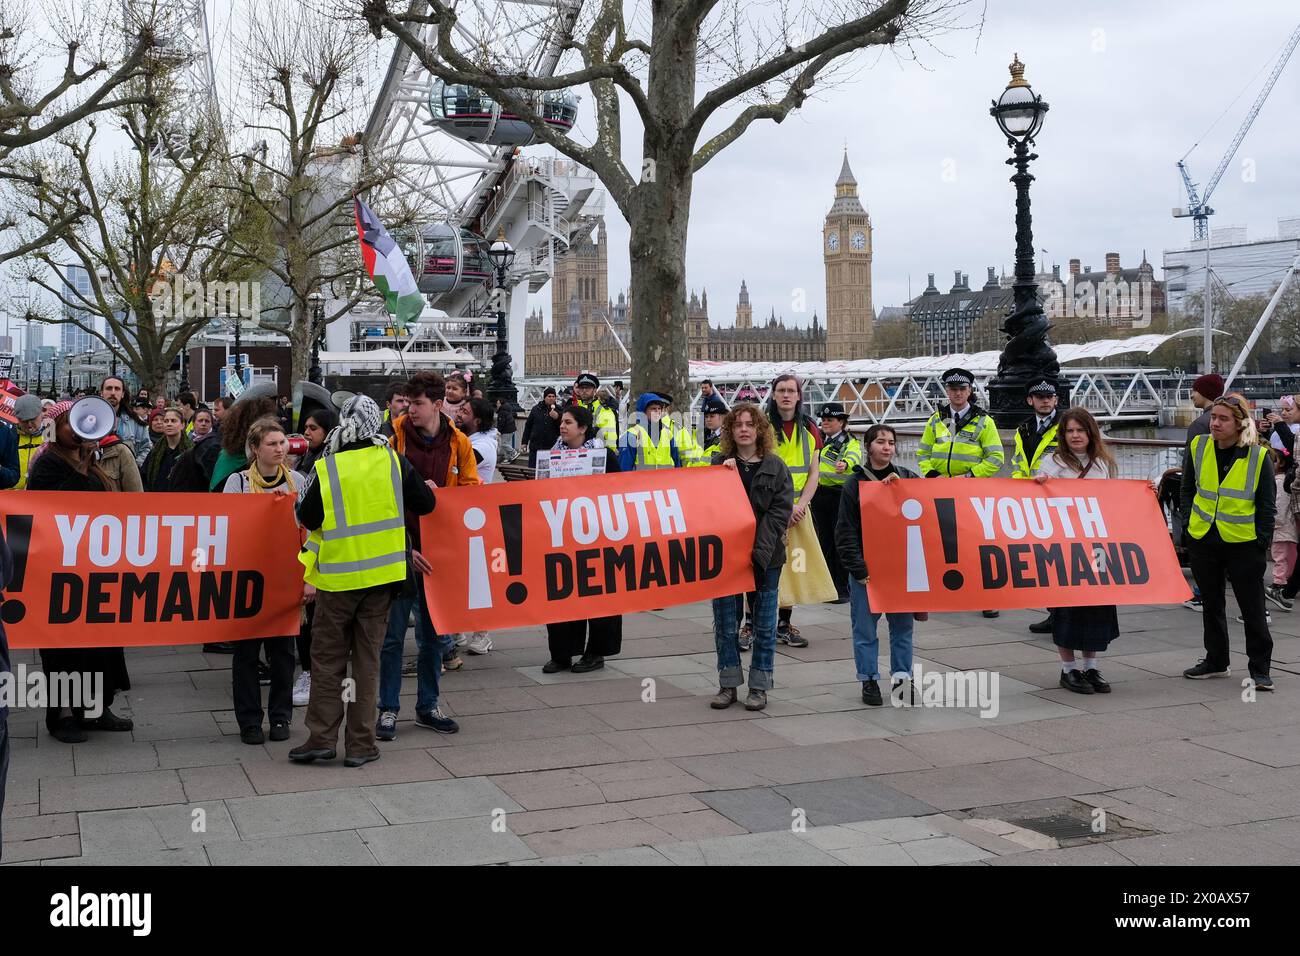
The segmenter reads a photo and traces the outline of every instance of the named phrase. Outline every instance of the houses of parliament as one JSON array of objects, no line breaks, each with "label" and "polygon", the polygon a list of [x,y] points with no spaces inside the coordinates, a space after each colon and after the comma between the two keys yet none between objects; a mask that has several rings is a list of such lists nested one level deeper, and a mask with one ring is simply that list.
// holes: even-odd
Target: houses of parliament
[{"label": "houses of parliament", "polygon": [[[827,292],[825,325],[815,312],[809,328],[789,327],[774,312],[755,323],[746,281],[741,280],[733,326],[711,326],[707,292],[692,293],[687,308],[688,349],[691,360],[792,363],[863,358],[871,356],[874,315],[871,292],[872,225],[859,197],[846,154],[835,187],[835,199],[824,221],[821,239]],[[525,325],[525,375],[534,378],[568,378],[585,369],[610,378],[626,374],[629,363],[618,340],[630,350],[633,333],[625,294],[620,292],[616,302],[609,297],[607,236],[602,222],[590,236],[570,246],[556,261],[552,284],[552,331],[544,331],[541,312],[533,311]]]}]

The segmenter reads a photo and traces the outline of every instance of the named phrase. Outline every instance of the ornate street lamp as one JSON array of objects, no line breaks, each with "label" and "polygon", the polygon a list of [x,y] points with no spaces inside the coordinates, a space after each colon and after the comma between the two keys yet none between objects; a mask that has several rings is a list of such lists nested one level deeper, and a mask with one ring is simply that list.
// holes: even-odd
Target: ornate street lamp
[{"label": "ornate street lamp", "polygon": [[314,291],[308,297],[311,308],[312,335],[311,364],[308,373],[309,382],[319,385],[323,385],[323,374],[319,359],[320,345],[320,339],[324,332],[324,295],[318,291]]},{"label": "ornate street lamp", "polygon": [[497,239],[490,244],[488,255],[495,269],[496,285],[493,296],[497,322],[496,329],[496,353],[492,356],[489,383],[484,395],[492,402],[502,401],[498,413],[498,428],[503,434],[513,432],[517,392],[512,380],[511,359],[508,348],[508,338],[506,309],[507,287],[507,274],[515,259],[516,252],[506,238],[503,230],[499,230]]},{"label": "ornate street lamp", "polygon": [[1012,310],[1001,328],[1009,337],[1004,346],[996,375],[989,383],[990,410],[999,427],[1012,428],[1026,416],[1025,394],[1029,385],[1045,380],[1055,383],[1060,392],[1060,367],[1055,353],[1046,339],[1052,325],[1043,312],[1037,293],[1030,209],[1029,187],[1034,178],[1028,171],[1029,162],[1039,157],[1029,151],[1041,127],[1049,105],[1036,95],[1024,77],[1025,66],[1016,55],[1010,65],[1011,81],[989,110],[1015,153],[1006,162],[1017,170],[1010,180],[1016,186],[1016,251]]}]

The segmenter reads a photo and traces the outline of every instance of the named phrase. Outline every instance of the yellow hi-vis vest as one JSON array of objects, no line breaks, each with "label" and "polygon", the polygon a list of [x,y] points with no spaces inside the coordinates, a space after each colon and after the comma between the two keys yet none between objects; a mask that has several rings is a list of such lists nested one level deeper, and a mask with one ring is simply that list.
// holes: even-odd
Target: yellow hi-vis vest
[{"label": "yellow hi-vis vest", "polygon": [[41,435],[29,436],[20,431],[18,435],[18,449],[20,478],[15,488],[19,490],[25,489],[30,466],[30,461],[36,450],[40,448],[45,441]]},{"label": "yellow hi-vis vest", "polygon": [[944,477],[956,477],[969,474],[979,477],[995,476],[1004,462],[1004,453],[996,425],[991,417],[982,411],[978,411],[953,434],[940,412],[935,412],[928,421],[918,446],[917,459],[920,472],[924,477],[933,471]]},{"label": "yellow hi-vis vest", "polygon": [[793,436],[787,440],[782,425],[778,423],[775,429],[776,435],[776,453],[786,465],[791,474],[795,494],[799,494],[806,485],[810,472],[810,463],[815,450],[815,444],[804,421],[797,421]]},{"label": "yellow hi-vis vest", "polygon": [[[840,443],[831,438],[825,441],[819,463],[819,485],[835,486],[842,485],[855,467],[861,465],[863,452],[861,444],[857,439],[850,436],[846,442]],[[838,472],[835,465],[840,461],[844,461],[846,465],[844,472]]]},{"label": "yellow hi-vis vest", "polygon": [[1228,471],[1223,484],[1219,484],[1215,445],[1210,435],[1197,435],[1191,442],[1191,458],[1194,466],[1196,489],[1188,525],[1188,533],[1198,540],[1207,534],[1212,524],[1217,527],[1221,539],[1228,544],[1256,541],[1255,520],[1255,495],[1261,475],[1261,460],[1266,450],[1260,445],[1251,445],[1247,455],[1234,462]]},{"label": "yellow hi-vis vest", "polygon": [[[639,424],[634,424],[624,434],[624,442],[636,449],[635,470],[648,470],[671,469],[675,467],[688,467],[696,463],[702,453],[688,428],[677,427],[670,419],[661,419],[659,430],[659,444],[655,446],[648,429]],[[680,464],[674,461],[673,452],[675,447]]]},{"label": "yellow hi-vis vest", "polygon": [[322,526],[311,533],[299,556],[306,569],[305,580],[318,589],[331,592],[357,590],[406,579],[406,540],[400,466],[396,455],[389,447],[376,445],[325,456],[315,464],[315,476],[320,486],[324,515]]},{"label": "yellow hi-vis vest", "polygon": [[1053,422],[1040,441],[1031,460],[1026,454],[1020,429],[1015,431],[1012,461],[1013,469],[1012,477],[1019,479],[1033,478],[1037,473],[1042,460],[1046,453],[1055,449],[1057,444],[1059,423]]}]

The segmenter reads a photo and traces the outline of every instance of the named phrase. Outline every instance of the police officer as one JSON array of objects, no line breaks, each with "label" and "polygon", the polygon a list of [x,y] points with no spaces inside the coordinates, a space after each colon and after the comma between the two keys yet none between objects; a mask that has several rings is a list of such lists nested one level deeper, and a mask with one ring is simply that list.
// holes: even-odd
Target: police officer
[{"label": "police officer", "polygon": [[703,455],[692,464],[707,465],[711,463],[713,454],[720,451],[722,422],[728,410],[724,401],[716,393],[702,399],[701,410],[705,432],[701,441]]},{"label": "police officer", "polygon": [[1273,691],[1270,669],[1273,642],[1267,625],[1263,578],[1276,515],[1276,490],[1272,463],[1266,449],[1257,442],[1256,427],[1243,400],[1233,395],[1216,399],[1210,406],[1209,435],[1195,435],[1185,452],[1180,500],[1192,571],[1200,590],[1203,609],[1205,658],[1183,672],[1186,678],[1201,679],[1230,676],[1224,580],[1231,584],[1244,620],[1249,673],[1257,691]]},{"label": "police officer", "polygon": [[[1012,459],[1013,478],[1030,479],[1037,474],[1040,463],[1056,449],[1058,434],[1058,393],[1055,385],[1052,381],[1043,380],[1028,387],[1026,402],[1034,409],[1034,414],[1025,419],[1015,431]],[[1052,634],[1053,611],[1049,607],[1047,619],[1029,625],[1030,633]]]},{"label": "police officer", "polygon": [[676,425],[666,414],[672,402],[671,396],[657,392],[645,392],[638,398],[635,420],[621,437],[618,446],[620,471],[668,469],[693,465],[701,459],[701,449],[690,429]]},{"label": "police officer", "polygon": [[[425,514],[434,509],[433,493],[410,463],[390,447],[381,432],[382,413],[370,397],[357,394],[342,407],[339,425],[331,430],[297,510],[298,520],[311,533],[299,557],[306,569],[304,580],[316,590],[316,608],[313,626],[311,691],[305,721],[310,737],[287,755],[295,762],[335,759],[339,725],[345,720],[343,685],[350,662],[355,694],[346,707],[345,766],[358,767],[378,758],[374,719],[379,679],[379,662],[394,591],[401,592],[407,578],[408,547],[403,511]],[[428,573],[432,568],[418,551],[411,556],[416,569]]]},{"label": "police officer", "polygon": [[[948,404],[940,407],[928,420],[917,452],[919,471],[926,477],[991,477],[996,475],[1004,463],[1004,453],[1001,440],[992,417],[972,401],[973,375],[967,369],[951,368],[941,378],[947,394]],[[983,611],[984,618],[997,618],[998,611]]]},{"label": "police officer", "polygon": [[812,512],[820,544],[837,591],[836,604],[848,603],[847,577],[835,546],[835,530],[839,512],[841,495],[845,481],[854,468],[862,464],[863,454],[861,443],[849,433],[847,426],[849,417],[841,403],[831,402],[822,406],[819,417],[825,442],[820,459],[820,485],[812,503]]},{"label": "police officer", "polygon": [[608,408],[595,397],[600,384],[599,378],[591,372],[583,372],[575,379],[572,403],[592,410],[594,425],[599,436],[604,442],[606,448],[617,449],[618,429],[617,419],[612,409]]}]

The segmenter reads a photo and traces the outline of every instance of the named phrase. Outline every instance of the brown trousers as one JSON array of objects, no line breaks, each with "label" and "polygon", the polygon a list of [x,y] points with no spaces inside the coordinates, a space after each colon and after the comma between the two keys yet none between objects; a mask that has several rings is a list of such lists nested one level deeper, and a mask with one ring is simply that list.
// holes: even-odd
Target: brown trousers
[{"label": "brown trousers", "polygon": [[309,733],[308,746],[315,748],[336,748],[339,727],[345,716],[344,681],[351,661],[353,683],[346,700],[345,755],[360,756],[375,752],[374,721],[378,691],[380,654],[387,627],[392,591],[389,585],[352,591],[317,591],[311,654],[312,683],[305,721]]}]

